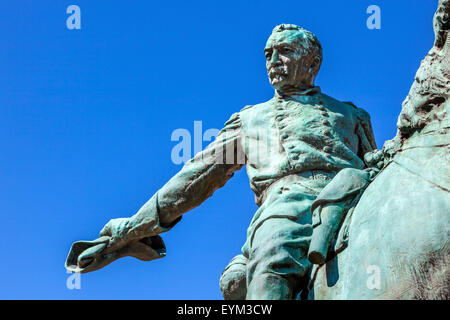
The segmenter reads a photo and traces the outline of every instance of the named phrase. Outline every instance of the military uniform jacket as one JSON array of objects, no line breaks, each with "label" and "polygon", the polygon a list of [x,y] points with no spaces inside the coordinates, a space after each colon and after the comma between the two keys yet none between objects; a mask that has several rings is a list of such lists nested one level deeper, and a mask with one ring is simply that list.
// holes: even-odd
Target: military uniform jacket
[{"label": "military uniform jacket", "polygon": [[277,95],[267,102],[243,108],[240,112],[234,113],[212,143],[185,164],[183,168],[158,191],[146,206],[155,206],[152,216],[158,211],[159,216],[178,218],[184,213],[199,205],[230,179],[235,171],[246,165],[251,187],[255,194],[256,204],[261,205],[265,198],[265,193],[269,186],[281,178],[312,170],[320,170],[335,173],[344,168],[350,167],[360,169],[364,168],[363,155],[376,147],[368,113],[352,104],[338,101],[320,92],[320,87],[313,87],[297,95],[284,98]]}]

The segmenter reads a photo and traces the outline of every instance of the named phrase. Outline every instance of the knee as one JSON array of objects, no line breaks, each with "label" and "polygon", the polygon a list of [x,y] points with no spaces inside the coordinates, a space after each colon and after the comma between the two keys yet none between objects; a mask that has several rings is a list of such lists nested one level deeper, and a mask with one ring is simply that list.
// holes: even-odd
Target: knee
[{"label": "knee", "polygon": [[304,276],[310,267],[310,263],[307,259],[307,252],[309,245],[309,238],[307,239],[296,239],[281,241],[274,240],[261,245],[251,251],[251,253],[247,268],[247,280],[250,281],[254,277],[259,275],[268,273],[275,274],[289,278],[293,277],[295,278]]},{"label": "knee", "polygon": [[246,282],[246,269],[247,259],[243,255],[239,255],[234,258],[231,261],[222,273],[220,280],[220,288],[222,292],[223,296],[225,300],[244,300],[246,296],[247,291]]},{"label": "knee", "polygon": [[266,273],[255,276],[249,284],[246,299],[249,300],[283,300],[292,299],[293,291],[293,284],[289,282],[286,278],[276,274],[269,273]]}]

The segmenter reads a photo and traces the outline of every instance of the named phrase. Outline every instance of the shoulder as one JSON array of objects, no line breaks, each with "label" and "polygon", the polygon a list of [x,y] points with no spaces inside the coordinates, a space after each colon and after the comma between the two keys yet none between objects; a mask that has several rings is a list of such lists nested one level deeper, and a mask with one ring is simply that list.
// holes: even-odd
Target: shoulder
[{"label": "shoulder", "polygon": [[230,117],[225,123],[224,126],[224,130],[226,130],[236,128],[241,126],[242,124],[242,119],[245,118],[247,114],[253,110],[257,109],[257,105],[246,105],[238,112],[233,113]]},{"label": "shoulder", "polygon": [[250,110],[250,109],[255,107],[255,105],[247,105],[241,109],[240,112],[242,112],[246,110]]},{"label": "shoulder", "polygon": [[269,100],[264,102],[252,105],[248,105],[243,108],[242,108],[240,112],[246,113],[249,112],[259,111],[261,110],[272,106],[272,102],[273,98]]},{"label": "shoulder", "polygon": [[366,122],[370,122],[370,116],[368,112],[362,108],[356,106],[353,102],[347,101],[343,103],[345,103],[352,106],[353,107],[357,117],[359,121]]},{"label": "shoulder", "polygon": [[356,106],[353,102],[349,101],[345,101],[342,103],[344,103],[352,107],[353,107],[354,111],[356,114],[358,119],[364,121],[370,120],[370,116],[368,112],[362,108]]},{"label": "shoulder", "polygon": [[370,115],[367,111],[362,108],[357,108],[357,116],[360,121],[365,122],[370,122]]},{"label": "shoulder", "polygon": [[240,128],[239,127],[241,126],[240,112],[236,112],[231,115],[231,116],[224,124],[224,128],[221,130],[223,131]]},{"label": "shoulder", "polygon": [[326,94],[322,93],[320,95],[320,99],[325,105],[340,109],[349,112],[356,113],[357,109],[358,109],[356,105],[352,102],[348,101],[341,101]]},{"label": "shoulder", "polygon": [[341,101],[334,98],[325,94],[322,94],[322,99],[324,100],[325,104],[332,105],[342,110],[347,110],[345,111],[350,112],[356,115],[356,117],[360,120],[365,120],[370,119],[370,117],[369,113],[362,108],[358,107],[356,104],[351,101]]},{"label": "shoulder", "polygon": [[240,110],[240,115],[242,118],[253,117],[258,114],[261,114],[268,109],[272,109],[272,101],[273,99],[268,100],[268,101],[256,104],[246,106]]},{"label": "shoulder", "polygon": [[271,99],[267,101],[262,103],[251,105],[247,105],[243,107],[240,111],[232,114],[230,118],[225,124],[226,127],[241,125],[242,121],[244,121],[244,119],[250,119],[254,118],[256,114],[264,114],[265,112],[268,108],[272,108],[272,100],[274,99]]},{"label": "shoulder", "polygon": [[359,121],[366,122],[370,122],[370,115],[367,111],[362,108],[357,107],[353,102],[349,101],[348,101],[343,102],[345,103],[352,106],[354,109],[355,114],[356,112],[356,117],[357,117]]}]

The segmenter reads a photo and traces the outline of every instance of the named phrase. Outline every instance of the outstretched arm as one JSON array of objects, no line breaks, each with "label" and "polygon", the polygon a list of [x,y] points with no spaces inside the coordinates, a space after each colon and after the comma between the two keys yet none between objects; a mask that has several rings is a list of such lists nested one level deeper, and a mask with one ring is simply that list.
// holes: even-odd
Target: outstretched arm
[{"label": "outstretched arm", "polygon": [[116,250],[130,241],[156,235],[167,231],[181,219],[182,214],[196,207],[212,195],[214,191],[223,186],[232,177],[234,172],[241,169],[245,162],[244,155],[241,145],[240,136],[241,125],[238,113],[234,113],[215,139],[206,149],[200,152],[192,159],[185,164],[183,168],[160,189],[136,214],[129,218],[112,219],[101,231],[101,236],[110,236],[110,250]]}]

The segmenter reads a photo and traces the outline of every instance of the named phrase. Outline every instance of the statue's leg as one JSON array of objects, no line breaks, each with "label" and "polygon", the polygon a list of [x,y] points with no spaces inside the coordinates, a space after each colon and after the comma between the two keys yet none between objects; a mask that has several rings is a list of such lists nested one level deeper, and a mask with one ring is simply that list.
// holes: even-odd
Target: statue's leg
[{"label": "statue's leg", "polygon": [[304,216],[296,221],[288,218],[278,217],[270,218],[264,221],[260,227],[256,230],[249,253],[249,260],[247,266],[247,292],[246,299],[279,300],[295,299],[300,290],[300,286],[308,272],[311,265],[307,258],[307,254],[312,230],[311,224],[305,223]]},{"label": "statue's leg", "polygon": [[268,273],[262,273],[254,276],[248,287],[247,292],[246,300],[286,300],[293,299],[293,292],[291,283],[283,276],[272,273],[266,272]]},{"label": "statue's leg", "polygon": [[223,296],[225,300],[244,300],[246,296],[246,274],[247,258],[241,254],[233,258],[224,270],[220,278],[220,286]]}]

